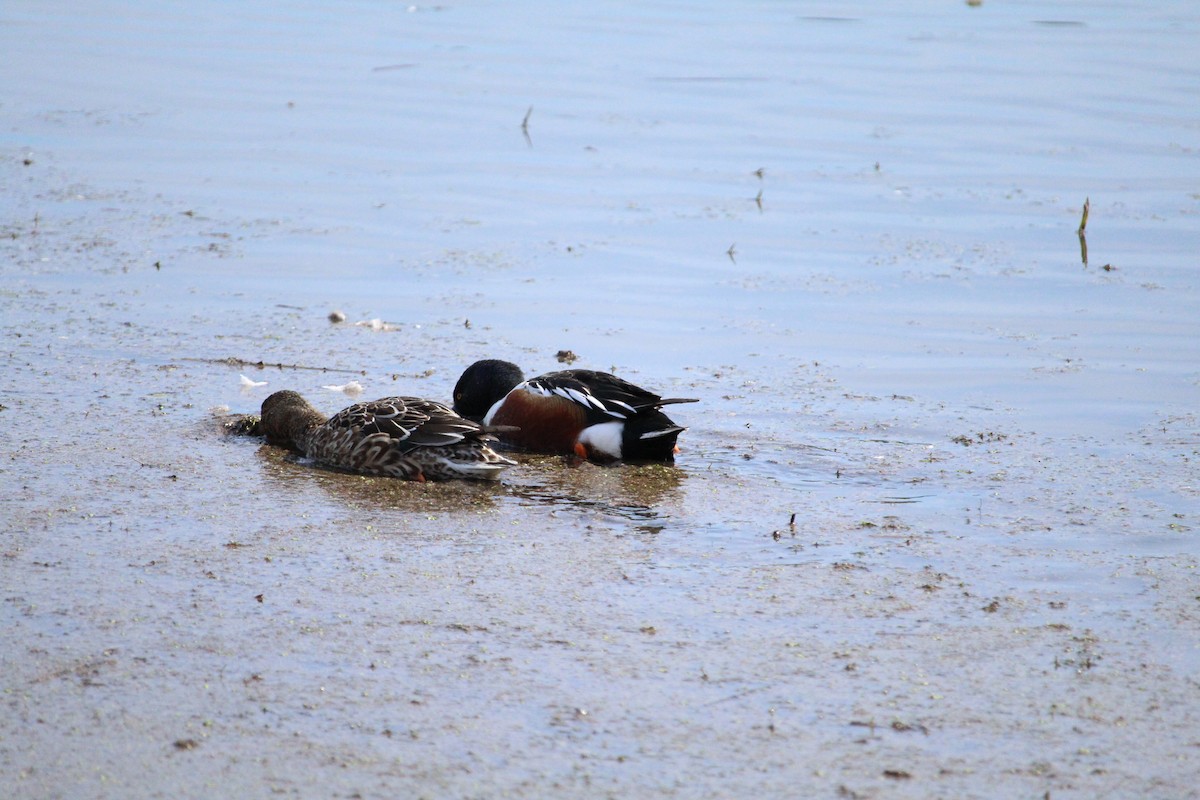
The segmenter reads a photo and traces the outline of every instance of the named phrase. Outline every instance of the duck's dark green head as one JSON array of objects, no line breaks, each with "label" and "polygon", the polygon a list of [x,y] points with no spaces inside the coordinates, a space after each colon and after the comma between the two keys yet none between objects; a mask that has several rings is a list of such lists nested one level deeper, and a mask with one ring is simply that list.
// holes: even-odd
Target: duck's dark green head
[{"label": "duck's dark green head", "polygon": [[454,388],[453,401],[453,409],[462,416],[480,422],[493,405],[525,379],[519,366],[510,362],[494,359],[479,360],[465,370]]}]

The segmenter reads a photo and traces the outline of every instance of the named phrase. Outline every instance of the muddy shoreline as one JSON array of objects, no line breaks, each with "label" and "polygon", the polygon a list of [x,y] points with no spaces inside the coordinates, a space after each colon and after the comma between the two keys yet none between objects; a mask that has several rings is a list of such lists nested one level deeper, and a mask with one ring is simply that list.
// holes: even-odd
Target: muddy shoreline
[{"label": "muddy shoreline", "polygon": [[[537,37],[492,6],[345,10],[339,26],[317,5],[271,15],[203,5],[130,16],[17,5],[0,28],[11,98],[0,105],[0,334],[0,485],[1,684],[0,785],[11,798],[264,796],[391,797],[1193,797],[1200,763],[1197,430],[1195,204],[1182,145],[1192,109],[1156,77],[1193,74],[1177,57],[1199,22],[1182,4],[1125,29],[1103,8],[1075,25],[1046,25],[1053,8],[962,7],[927,15],[894,9],[842,22],[770,7],[745,10],[628,7],[625,21],[565,10]],[[352,401],[324,386],[359,380],[367,397],[414,393],[445,401],[463,367],[481,356],[513,359],[532,374],[556,368],[559,350],[668,395],[701,398],[674,415],[686,426],[677,465],[604,467],[526,456],[496,484],[413,484],[320,470],[251,438],[222,435],[221,415],[254,412],[270,391],[296,388],[328,414]],[[1078,205],[1090,194],[1089,265],[1078,264]],[[49,49],[71,55],[69,83],[43,57]],[[1072,66],[1098,50],[1112,54],[1081,77]],[[674,31],[650,52],[642,31]]]}]

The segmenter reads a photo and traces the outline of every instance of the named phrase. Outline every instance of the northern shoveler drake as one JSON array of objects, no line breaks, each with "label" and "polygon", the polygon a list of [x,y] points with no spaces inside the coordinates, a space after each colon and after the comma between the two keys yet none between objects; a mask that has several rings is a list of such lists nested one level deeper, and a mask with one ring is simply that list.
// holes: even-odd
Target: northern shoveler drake
[{"label": "northern shoveler drake", "polygon": [[269,443],[295,451],[325,465],[358,473],[421,481],[461,478],[493,480],[515,462],[495,452],[496,438],[475,422],[463,418],[441,403],[412,397],[391,397],[355,404],[327,418],[295,391],[279,391],[266,398],[262,404],[261,431]]},{"label": "northern shoveler drake", "polygon": [[664,398],[610,374],[587,370],[557,371],[526,380],[520,368],[507,361],[491,359],[474,362],[463,374],[454,388],[454,409],[463,416],[495,429],[502,442],[532,452],[570,454],[597,461],[628,460],[673,461],[677,438],[684,429],[659,410],[666,405],[698,401],[690,398]]}]

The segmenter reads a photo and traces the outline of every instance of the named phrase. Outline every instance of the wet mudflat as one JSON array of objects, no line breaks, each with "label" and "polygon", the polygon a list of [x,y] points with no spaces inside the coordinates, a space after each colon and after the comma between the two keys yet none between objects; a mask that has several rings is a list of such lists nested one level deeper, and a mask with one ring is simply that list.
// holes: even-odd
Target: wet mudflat
[{"label": "wet mudflat", "polygon": [[[1200,357],[1194,43],[1200,17],[1186,4],[1092,8],[989,3],[877,9],[782,4],[690,9],[647,3],[573,9],[520,5],[226,7],[221,4],[8,4],[0,12],[0,241],[2,597],[0,784],[9,797],[416,796],[1189,797],[1200,769],[1200,548],[1197,544]],[[253,411],[270,391],[293,387],[330,413],[353,399],[328,388],[356,379],[369,397],[401,392],[445,400],[464,365],[489,355],[547,372],[561,350],[666,394],[702,398],[674,413],[688,427],[676,466],[605,468],[528,456],[498,484],[407,484],[322,471],[253,440],[220,434],[219,413]],[[1075,232],[1089,198],[1086,264]]]}]

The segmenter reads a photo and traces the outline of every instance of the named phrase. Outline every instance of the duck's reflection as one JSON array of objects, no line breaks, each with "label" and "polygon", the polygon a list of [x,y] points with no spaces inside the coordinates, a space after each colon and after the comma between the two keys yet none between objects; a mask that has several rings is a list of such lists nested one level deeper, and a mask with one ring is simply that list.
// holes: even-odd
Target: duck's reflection
[{"label": "duck's reflection", "polygon": [[517,456],[520,464],[505,475],[504,481],[510,493],[524,503],[557,506],[588,510],[645,523],[640,529],[652,531],[657,529],[652,523],[668,515],[670,507],[679,502],[682,496],[682,483],[688,474],[678,467],[656,463],[603,466],[555,456]]},{"label": "duck's reflection", "polygon": [[315,486],[342,505],[358,508],[398,509],[414,513],[425,514],[486,510],[494,507],[497,499],[505,496],[506,489],[494,481],[457,480],[434,482],[416,482],[387,477],[366,476],[325,467],[285,450],[264,443],[259,446],[256,454],[263,465],[266,479],[277,486],[280,492],[294,492],[300,486]]},{"label": "duck's reflection", "polygon": [[574,465],[559,457],[519,457],[519,466],[510,469],[500,482],[463,480],[421,483],[349,473],[322,467],[279,448],[263,444],[256,450],[267,481],[275,485],[280,493],[293,493],[302,486],[315,486],[341,504],[354,507],[394,508],[420,514],[487,511],[510,497],[522,504],[566,508],[593,512],[639,523],[639,530],[655,532],[662,527],[654,523],[669,516],[669,508],[679,502],[686,473],[679,468],[655,464],[603,467],[588,463]]}]

